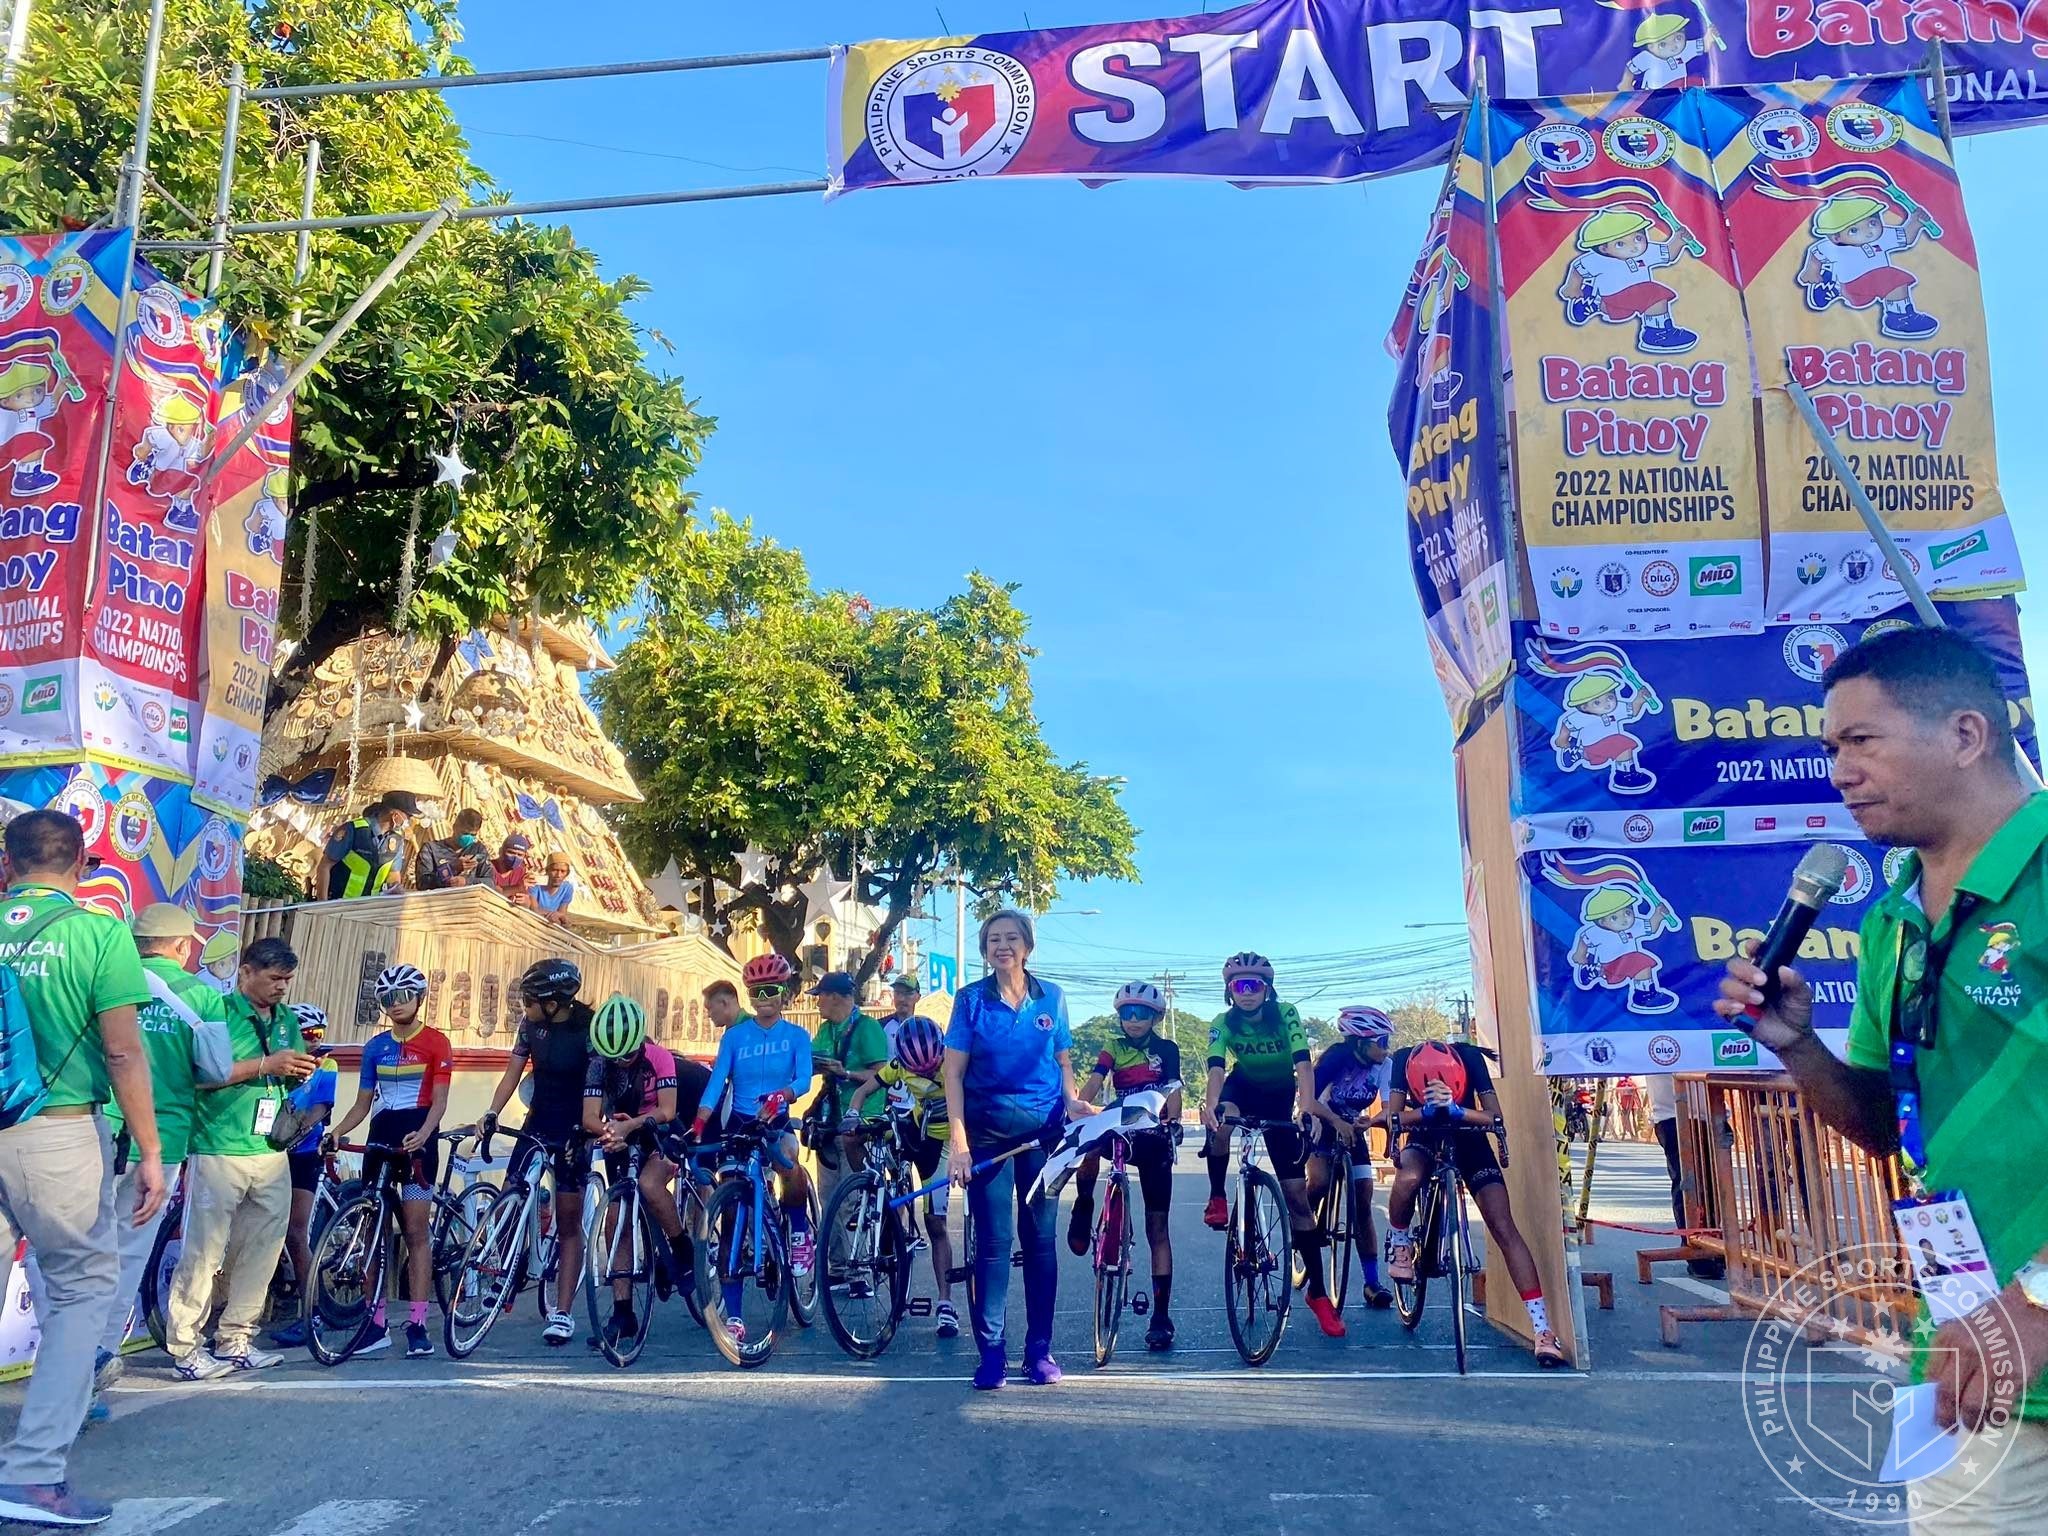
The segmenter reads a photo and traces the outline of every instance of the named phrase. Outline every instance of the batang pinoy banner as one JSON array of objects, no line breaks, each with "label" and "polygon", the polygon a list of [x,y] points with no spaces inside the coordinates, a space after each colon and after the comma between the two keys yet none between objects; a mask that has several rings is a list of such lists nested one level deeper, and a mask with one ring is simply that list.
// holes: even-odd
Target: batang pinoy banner
[{"label": "batang pinoy banner", "polygon": [[[1595,1075],[1775,1067],[1775,1057],[1710,1011],[1727,962],[1745,942],[1760,939],[1803,849],[1789,844],[1583,852],[1536,851],[1520,859],[1530,919],[1530,957],[1546,1074]],[[1867,844],[1832,838],[1849,853],[1849,878],[1801,946],[1797,963],[1815,987],[1815,1028],[1839,1054],[1854,1000],[1858,928],[1867,903],[1891,876],[1885,854]]]},{"label": "batang pinoy banner", "polygon": [[1692,91],[1665,92],[1498,106],[1491,112],[1498,232],[1514,367],[1518,501],[1538,617],[1545,632],[1559,636],[1729,633],[1759,628],[1763,620],[1762,539],[1740,278],[1726,238]]},{"label": "batang pinoy banner", "polygon": [[2048,4],[2037,0],[1623,0],[1510,9],[1453,0],[1265,0],[1209,15],[834,47],[828,92],[830,192],[971,178],[1195,176],[1264,183],[1342,181],[1401,172],[1448,158],[1475,65],[1483,62],[1496,99],[1520,100],[1581,94],[1901,74],[1925,68],[1931,42],[1943,41],[1955,129],[1970,134],[2048,117]]},{"label": "batang pinoy banner", "polygon": [[1900,589],[1786,388],[1788,378],[1803,387],[1922,582],[1930,591],[2014,591],[2022,585],[2021,565],[1997,483],[1986,333],[1976,255],[1954,171],[1922,97],[1911,82],[1815,84],[1700,97],[1732,240],[1746,283],[1745,295],[1761,380],[1771,546],[1770,610],[1776,622],[1867,617],[1899,604]]},{"label": "batang pinoy banner", "polygon": [[[1506,515],[1499,465],[1501,434],[1495,402],[1496,361],[1494,312],[1489,302],[1483,213],[1473,187],[1461,187],[1455,177],[1447,182],[1392,334],[1401,338],[1401,362],[1389,410],[1390,433],[1407,478],[1407,521],[1411,558],[1434,665],[1457,735],[1463,736],[1477,704],[1492,696],[1510,672]],[[1460,158],[1459,170],[1477,172],[1473,162]]]},{"label": "batang pinoy banner", "polygon": [[[1775,627],[1756,635],[1703,638],[1683,642],[1559,641],[1524,623],[1515,626],[1518,664],[1513,690],[1517,743],[1513,806],[1524,848],[1723,843],[1860,837],[1830,782],[1830,764],[1823,747],[1823,674],[1838,656],[1867,635],[1913,623],[1910,609],[1877,620]],[[2013,599],[1942,604],[1946,621],[1984,646],[1999,668],[2016,734],[2030,757],[2036,756],[2033,709]]]}]

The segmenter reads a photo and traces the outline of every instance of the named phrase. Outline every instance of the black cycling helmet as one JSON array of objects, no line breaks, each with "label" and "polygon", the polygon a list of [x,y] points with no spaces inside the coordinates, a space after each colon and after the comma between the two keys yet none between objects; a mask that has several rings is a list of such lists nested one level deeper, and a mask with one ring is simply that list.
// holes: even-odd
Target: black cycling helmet
[{"label": "black cycling helmet", "polygon": [[566,1002],[574,999],[581,990],[583,979],[579,968],[567,959],[551,958],[532,965],[521,977],[521,991],[525,998],[538,1001],[558,1000]]}]

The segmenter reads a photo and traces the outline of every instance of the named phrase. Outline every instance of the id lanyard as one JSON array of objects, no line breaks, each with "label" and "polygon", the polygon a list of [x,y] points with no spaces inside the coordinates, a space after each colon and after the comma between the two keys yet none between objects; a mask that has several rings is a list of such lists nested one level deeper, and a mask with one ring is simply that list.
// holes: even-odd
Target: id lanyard
[{"label": "id lanyard", "polygon": [[1941,979],[1949,954],[1977,904],[1975,895],[1962,891],[1951,902],[1947,935],[1942,939],[1902,941],[1890,1023],[1889,1077],[1894,1099],[1900,1150],[1916,1193],[1924,1188],[1921,1176],[1926,1160],[1916,1053],[1935,1045]]}]

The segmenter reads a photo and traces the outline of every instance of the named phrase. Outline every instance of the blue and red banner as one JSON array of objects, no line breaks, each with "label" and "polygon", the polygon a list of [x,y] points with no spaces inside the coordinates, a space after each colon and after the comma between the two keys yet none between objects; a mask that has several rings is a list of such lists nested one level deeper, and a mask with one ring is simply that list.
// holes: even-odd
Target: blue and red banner
[{"label": "blue and red banner", "polygon": [[1924,69],[1935,41],[1944,49],[1954,128],[1968,134],[2048,117],[2048,2],[2036,0],[1616,0],[1512,9],[1457,0],[1263,0],[1210,15],[907,41],[880,41],[835,48],[828,105],[832,192],[987,177],[1203,177],[1261,183],[1346,181],[1415,169],[1449,157],[1475,69],[1482,64],[1496,100],[1903,74]]}]

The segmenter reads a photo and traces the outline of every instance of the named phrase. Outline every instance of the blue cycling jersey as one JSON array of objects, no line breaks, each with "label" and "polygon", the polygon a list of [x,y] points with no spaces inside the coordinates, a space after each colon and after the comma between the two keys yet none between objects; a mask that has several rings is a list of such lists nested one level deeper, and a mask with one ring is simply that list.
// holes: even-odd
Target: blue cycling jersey
[{"label": "blue cycling jersey", "polygon": [[730,1115],[745,1118],[757,1115],[764,1100],[777,1091],[786,1091],[793,1097],[806,1092],[814,1074],[811,1037],[804,1029],[785,1018],[766,1028],[752,1018],[740,1018],[724,1034],[699,1104],[716,1109],[729,1087],[731,1092]]}]

